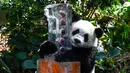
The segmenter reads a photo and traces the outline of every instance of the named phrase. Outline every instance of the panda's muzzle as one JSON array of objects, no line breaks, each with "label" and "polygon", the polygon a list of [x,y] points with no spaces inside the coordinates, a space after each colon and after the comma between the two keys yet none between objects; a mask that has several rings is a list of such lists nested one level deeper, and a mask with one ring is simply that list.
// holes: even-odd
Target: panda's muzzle
[{"label": "panda's muzzle", "polygon": [[80,40],[75,38],[74,41],[76,43],[81,43],[81,41]]}]

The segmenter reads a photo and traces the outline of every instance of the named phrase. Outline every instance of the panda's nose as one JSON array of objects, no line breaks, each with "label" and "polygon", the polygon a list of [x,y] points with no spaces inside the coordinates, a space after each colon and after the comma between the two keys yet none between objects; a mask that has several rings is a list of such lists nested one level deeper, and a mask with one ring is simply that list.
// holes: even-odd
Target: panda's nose
[{"label": "panda's nose", "polygon": [[80,43],[82,42],[78,39],[74,39],[75,43]]}]

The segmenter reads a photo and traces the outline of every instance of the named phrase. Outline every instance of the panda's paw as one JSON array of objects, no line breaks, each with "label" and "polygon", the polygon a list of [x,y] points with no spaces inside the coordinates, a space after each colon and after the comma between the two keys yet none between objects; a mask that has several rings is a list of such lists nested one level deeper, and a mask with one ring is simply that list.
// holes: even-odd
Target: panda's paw
[{"label": "panda's paw", "polygon": [[44,55],[49,55],[55,53],[57,51],[57,47],[55,43],[47,40],[45,41],[42,43],[41,42],[40,49],[38,51],[41,57],[44,57]]}]

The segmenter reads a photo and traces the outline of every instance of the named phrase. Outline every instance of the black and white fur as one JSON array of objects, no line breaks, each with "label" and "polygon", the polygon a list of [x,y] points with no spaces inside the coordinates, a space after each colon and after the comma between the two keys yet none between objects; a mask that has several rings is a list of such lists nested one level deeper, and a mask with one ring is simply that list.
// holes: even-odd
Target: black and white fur
[{"label": "black and white fur", "polygon": [[[95,73],[94,70],[95,58],[98,41],[98,37],[99,38],[102,36],[103,32],[101,28],[98,28],[93,25],[93,24],[88,21],[79,19],[79,18],[75,20],[75,16],[73,19],[72,17],[72,21],[73,21],[71,30],[70,35],[70,41],[72,45],[72,49],[70,50],[68,50],[63,53],[62,53],[55,55],[56,59],[55,60],[59,62],[66,62],[70,61],[68,62],[79,61],[81,64],[81,72],[79,73]],[[57,49],[54,43],[50,41],[46,41],[48,42],[43,42],[45,43],[41,45],[40,49],[40,51],[39,51],[41,56],[43,56],[46,51],[46,48],[49,49],[48,47],[53,46],[55,46],[53,47],[55,48],[51,47],[50,51],[53,51],[49,53],[56,52],[54,51]],[[42,49],[44,49],[44,52],[41,50]],[[48,54],[49,54],[48,50],[47,49]],[[48,46],[46,45],[49,44]],[[44,47],[42,46],[45,45]],[[53,49],[55,50],[52,50]]]},{"label": "black and white fur", "polygon": [[77,60],[80,61],[81,65],[81,73],[95,73],[94,70],[95,56],[97,48],[98,42],[98,38],[100,38],[102,36],[103,32],[101,28],[96,27],[91,23],[88,21],[84,20],[80,20],[78,21],[73,23],[72,25],[71,36],[70,34],[72,46],[72,51],[73,51],[75,55]]}]

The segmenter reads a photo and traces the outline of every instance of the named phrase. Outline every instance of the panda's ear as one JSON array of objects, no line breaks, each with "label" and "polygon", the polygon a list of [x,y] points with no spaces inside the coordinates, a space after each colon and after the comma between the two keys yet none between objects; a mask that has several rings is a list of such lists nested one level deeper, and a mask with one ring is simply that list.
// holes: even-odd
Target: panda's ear
[{"label": "panda's ear", "polygon": [[72,11],[72,15],[73,13],[72,18],[72,23],[75,22],[79,21],[80,19],[81,21],[81,16],[76,12],[73,10]]},{"label": "panda's ear", "polygon": [[95,28],[95,31],[94,31],[96,35],[97,38],[100,38],[103,34],[103,30],[100,28]]}]

